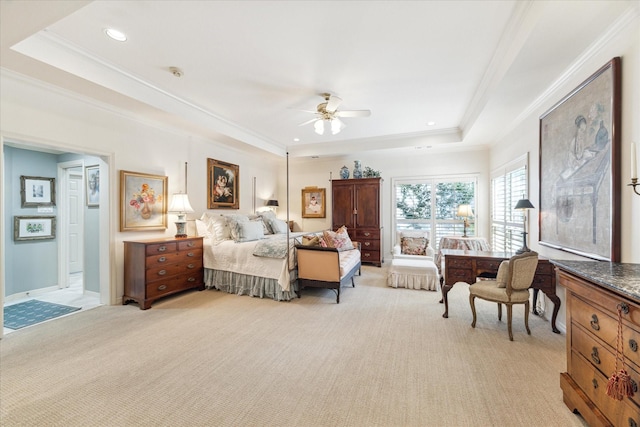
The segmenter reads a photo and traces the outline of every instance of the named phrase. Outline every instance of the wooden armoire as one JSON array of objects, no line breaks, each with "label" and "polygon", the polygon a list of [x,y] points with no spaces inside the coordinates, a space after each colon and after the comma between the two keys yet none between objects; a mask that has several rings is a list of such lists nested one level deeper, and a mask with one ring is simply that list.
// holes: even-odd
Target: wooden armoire
[{"label": "wooden armoire", "polygon": [[342,226],[346,226],[351,240],[361,243],[362,262],[373,264],[380,267],[383,261],[383,249],[380,205],[381,201],[382,178],[362,178],[360,179],[350,179],[332,180],[332,226],[335,231]]}]

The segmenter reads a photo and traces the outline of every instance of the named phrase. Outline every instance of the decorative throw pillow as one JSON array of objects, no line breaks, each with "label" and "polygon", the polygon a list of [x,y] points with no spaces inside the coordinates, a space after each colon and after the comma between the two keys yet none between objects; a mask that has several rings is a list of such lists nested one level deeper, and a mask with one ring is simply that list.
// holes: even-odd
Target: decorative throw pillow
[{"label": "decorative throw pillow", "polygon": [[238,241],[239,237],[239,224],[249,222],[249,219],[247,215],[239,214],[227,214],[223,216],[225,217],[230,231],[230,236],[234,241]]},{"label": "decorative throw pillow", "polygon": [[260,221],[256,221],[238,222],[238,239],[236,239],[236,242],[244,242],[258,240],[264,238],[263,227],[261,219]]},{"label": "decorative throw pillow", "polygon": [[428,239],[423,237],[401,237],[401,253],[408,255],[417,255],[426,256],[426,248],[428,244]]},{"label": "decorative throw pillow", "polygon": [[347,232],[347,228],[343,226],[335,232],[328,230],[323,231],[323,238],[326,243],[327,247],[334,248],[338,249],[340,251],[354,249],[353,244]]},{"label": "decorative throw pillow", "polygon": [[208,229],[208,224],[201,220],[196,218],[195,222],[196,226],[196,231],[198,236],[206,238],[210,238],[211,236]]},{"label": "decorative throw pillow", "polygon": [[[225,216],[212,214],[205,212],[201,217],[201,221],[205,223],[206,229],[206,234],[214,243],[218,243],[225,240],[229,240],[231,237],[230,230]],[[196,228],[198,225],[196,222]],[[198,230],[198,235],[200,232]]]},{"label": "decorative throw pillow", "polygon": [[509,275],[509,260],[504,260],[506,261],[502,261],[500,265],[498,270],[496,279],[497,285],[500,288],[506,288]]},{"label": "decorative throw pillow", "polygon": [[302,245],[305,246],[320,246],[320,237],[316,235],[310,234],[312,235],[303,235],[302,238]]},{"label": "decorative throw pillow", "polygon": [[278,218],[273,218],[269,220],[269,223],[270,227],[273,232],[273,234],[286,234],[288,229],[287,223],[283,220],[277,219]]}]

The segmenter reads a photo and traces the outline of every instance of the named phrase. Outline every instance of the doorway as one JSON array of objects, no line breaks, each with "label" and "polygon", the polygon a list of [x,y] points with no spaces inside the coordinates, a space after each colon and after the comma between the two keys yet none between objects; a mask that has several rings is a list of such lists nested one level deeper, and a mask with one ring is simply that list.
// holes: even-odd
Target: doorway
[{"label": "doorway", "polygon": [[[113,227],[109,212],[110,164],[113,164],[113,153],[75,153],[43,143],[27,143],[10,139],[4,135],[0,140],[0,183],[9,178],[15,179],[16,169],[13,163],[6,164],[5,147],[34,151],[38,153],[54,153],[58,159],[58,169],[56,190],[58,203],[55,213],[58,217],[57,248],[57,287],[61,292],[79,288],[83,306],[88,292],[93,297],[94,305],[115,304],[115,283],[111,283],[111,255],[113,243],[110,238],[110,231]],[[7,270],[12,268],[13,231],[6,226],[11,218],[19,213],[10,210],[15,198],[14,186],[0,185],[0,199],[5,208],[0,213],[0,335],[4,330],[4,307],[7,295],[7,278],[13,277]],[[91,208],[85,206],[85,185],[84,178],[85,166],[92,166],[100,171],[100,193],[97,204],[93,201]],[[73,227],[82,228],[82,233],[73,232]],[[69,206],[64,201],[73,200]],[[84,216],[77,213],[85,211]],[[76,221],[83,221],[82,226]],[[64,303],[58,300],[53,302]]]}]

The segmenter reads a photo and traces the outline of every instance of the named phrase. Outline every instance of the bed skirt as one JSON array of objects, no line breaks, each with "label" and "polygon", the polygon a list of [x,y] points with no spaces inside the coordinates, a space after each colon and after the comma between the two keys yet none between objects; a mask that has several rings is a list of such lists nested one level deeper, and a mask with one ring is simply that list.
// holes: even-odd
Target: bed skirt
[{"label": "bed skirt", "polygon": [[277,279],[273,279],[230,272],[204,268],[204,275],[205,287],[209,289],[215,289],[226,292],[239,295],[248,295],[262,298],[266,297],[278,301],[289,301],[297,296],[296,291],[298,290],[297,277],[297,270],[290,271],[291,283],[290,287],[291,291],[283,291]]}]

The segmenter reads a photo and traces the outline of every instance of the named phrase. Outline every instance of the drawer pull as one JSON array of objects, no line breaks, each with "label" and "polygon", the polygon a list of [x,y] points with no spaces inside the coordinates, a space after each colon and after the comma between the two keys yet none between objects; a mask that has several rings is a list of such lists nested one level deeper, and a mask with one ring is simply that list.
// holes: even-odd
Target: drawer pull
[{"label": "drawer pull", "polygon": [[636,421],[632,418],[631,417],[628,419],[629,425],[629,427],[638,427],[638,425]]},{"label": "drawer pull", "polygon": [[601,363],[600,360],[597,347],[594,346],[592,349],[591,358],[594,364],[599,364]]},{"label": "drawer pull", "polygon": [[592,379],[593,388],[596,389],[598,388],[598,383],[597,379],[593,378],[595,379]]},{"label": "drawer pull", "polygon": [[165,252],[167,248],[165,247],[167,246],[162,246],[158,248],[158,252]]},{"label": "drawer pull", "polygon": [[186,256],[190,257],[194,257],[194,253],[191,252],[186,254],[188,255]]},{"label": "drawer pull", "polygon": [[367,232],[364,232],[364,236],[368,237],[372,234],[371,233]]},{"label": "drawer pull", "polygon": [[159,287],[158,285],[158,290],[161,291],[165,290],[168,287],[165,285],[160,285]]},{"label": "drawer pull", "polygon": [[187,268],[192,269],[194,268],[194,264],[189,264],[188,263]]},{"label": "drawer pull", "polygon": [[167,274],[166,270],[160,270],[158,273],[159,276],[163,276]]},{"label": "drawer pull", "polygon": [[187,245],[189,247],[193,247],[196,245],[192,242],[188,242]]},{"label": "drawer pull", "polygon": [[634,394],[638,392],[638,384],[635,380],[631,379],[630,378],[631,385],[632,391],[633,389]]},{"label": "drawer pull", "polygon": [[365,247],[366,246],[370,246],[372,244],[369,242],[364,242]]},{"label": "drawer pull", "polygon": [[623,312],[625,314],[629,314],[629,305],[623,302],[617,305],[617,308]]},{"label": "drawer pull", "polygon": [[600,329],[599,322],[598,324],[598,319],[596,314],[592,314],[592,319],[590,323],[592,328],[597,331]]},{"label": "drawer pull", "polygon": [[158,261],[159,263],[163,263],[166,262],[166,257],[163,256],[159,258]]},{"label": "drawer pull", "polygon": [[186,280],[189,282],[194,282],[196,279],[192,277],[190,277]]},{"label": "drawer pull", "polygon": [[629,345],[630,349],[634,352],[637,352],[638,350],[638,344],[634,339],[630,339],[629,341]]},{"label": "drawer pull", "polygon": [[369,257],[371,255],[369,253],[365,253],[364,255],[365,257]]}]

